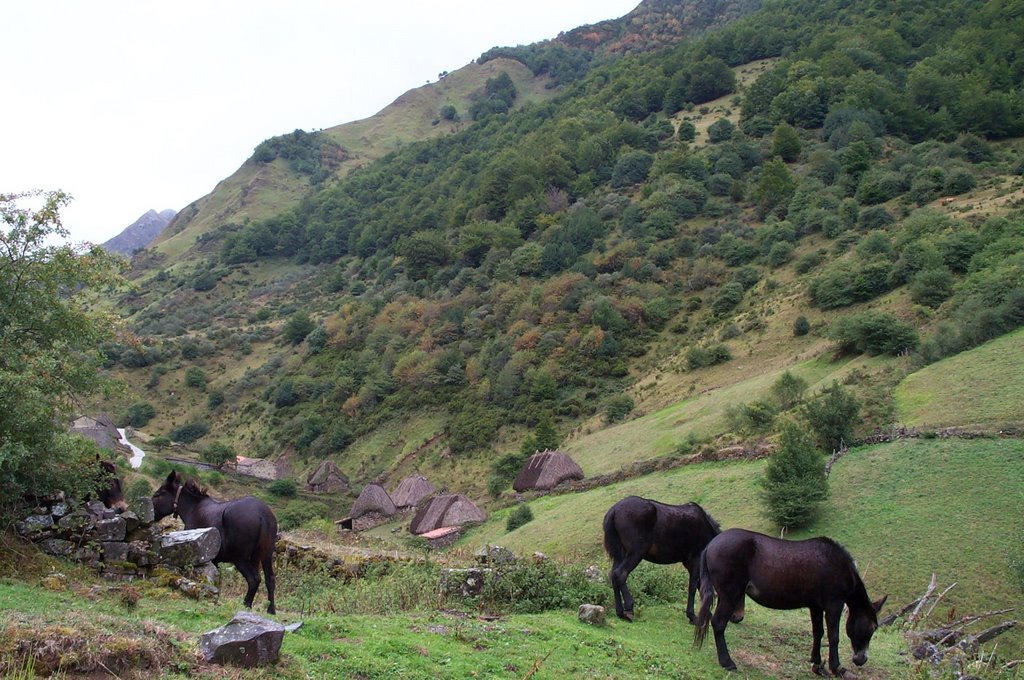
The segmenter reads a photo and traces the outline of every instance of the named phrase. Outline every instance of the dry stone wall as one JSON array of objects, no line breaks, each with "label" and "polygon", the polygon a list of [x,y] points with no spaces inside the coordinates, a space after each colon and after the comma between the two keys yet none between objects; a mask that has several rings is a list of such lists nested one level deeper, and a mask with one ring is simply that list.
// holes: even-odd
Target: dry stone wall
[{"label": "dry stone wall", "polygon": [[96,570],[105,578],[124,580],[153,577],[158,578],[194,597],[217,596],[218,572],[212,561],[220,547],[220,534],[215,528],[163,533],[159,524],[155,523],[152,501],[148,497],[132,502],[128,511],[119,514],[97,501],[81,503],[57,494],[40,500],[22,521],[16,523],[16,529],[21,536],[37,544],[42,552],[81,563]]}]

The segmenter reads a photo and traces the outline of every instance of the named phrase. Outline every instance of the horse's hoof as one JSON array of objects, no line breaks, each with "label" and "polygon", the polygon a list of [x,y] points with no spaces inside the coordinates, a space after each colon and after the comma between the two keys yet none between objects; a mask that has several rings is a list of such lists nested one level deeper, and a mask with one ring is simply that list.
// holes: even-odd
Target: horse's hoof
[{"label": "horse's hoof", "polygon": [[693,625],[696,625],[696,618],[693,614],[687,613],[687,618],[689,623]]},{"label": "horse's hoof", "polygon": [[621,619],[622,618],[627,621],[632,622],[633,622],[634,618],[634,612],[632,611],[627,611],[623,612]]},{"label": "horse's hoof", "polygon": [[819,663],[812,663],[812,672],[819,676],[827,677],[829,674],[823,666]]},{"label": "horse's hoof", "polygon": [[843,667],[840,667],[835,673],[836,676],[841,678],[844,680],[857,680],[858,676],[854,673]]},{"label": "horse's hoof", "polygon": [[720,664],[725,670],[733,672],[737,670],[736,664],[731,660],[726,664]]}]

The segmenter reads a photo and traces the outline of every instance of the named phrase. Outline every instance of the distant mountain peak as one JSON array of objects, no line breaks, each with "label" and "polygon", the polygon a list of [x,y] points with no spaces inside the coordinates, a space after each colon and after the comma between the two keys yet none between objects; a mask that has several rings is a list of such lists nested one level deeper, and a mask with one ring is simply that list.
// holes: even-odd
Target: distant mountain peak
[{"label": "distant mountain peak", "polygon": [[160,232],[167,226],[178,212],[172,209],[165,209],[158,212],[154,209],[150,209],[116,236],[100,245],[104,250],[129,256],[138,250],[149,246]]}]

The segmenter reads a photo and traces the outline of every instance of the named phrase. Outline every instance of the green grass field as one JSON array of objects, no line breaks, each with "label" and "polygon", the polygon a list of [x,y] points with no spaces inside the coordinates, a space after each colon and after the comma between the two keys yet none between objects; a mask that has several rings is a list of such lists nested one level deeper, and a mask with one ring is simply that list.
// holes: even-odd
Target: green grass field
[{"label": "green grass field", "polygon": [[[942,606],[962,612],[978,612],[1007,607],[1024,607],[1024,584],[1011,567],[1011,561],[1024,559],[1024,444],[1021,440],[955,440],[921,439],[856,449],[837,462],[829,479],[830,498],[820,518],[809,528],[789,534],[789,538],[829,535],[844,544],[857,560],[873,598],[888,592],[891,606],[908,603],[924,591],[933,572],[942,584],[958,583]],[[699,502],[725,527],[739,526],[768,533],[778,533],[762,516],[755,483],[765,463],[755,462],[692,465],[580,493],[542,497],[529,502],[536,519],[510,533],[504,529],[509,510],[500,512],[462,541],[470,546],[493,542],[527,554],[535,550],[553,554],[573,554],[607,568],[607,558],[603,556],[601,521],[609,506],[624,496],[636,494],[672,503]],[[1004,636],[1002,644],[1018,652],[1024,648],[1024,635],[1015,632]]]},{"label": "green grass field", "polygon": [[905,378],[897,388],[895,394],[896,413],[900,422],[910,426],[927,427],[965,426],[988,429],[1024,421],[1024,330],[1018,330],[973,349],[935,363]]}]

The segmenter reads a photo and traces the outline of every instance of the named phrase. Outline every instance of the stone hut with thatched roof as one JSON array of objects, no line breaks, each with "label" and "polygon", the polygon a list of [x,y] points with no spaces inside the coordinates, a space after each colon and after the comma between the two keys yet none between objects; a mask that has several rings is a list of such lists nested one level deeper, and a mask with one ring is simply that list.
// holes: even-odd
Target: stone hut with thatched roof
[{"label": "stone hut with thatched roof", "polygon": [[534,489],[541,490],[550,490],[562,482],[572,480],[580,480],[584,479],[584,473],[577,463],[564,452],[546,450],[532,455],[521,470],[513,483],[513,489],[518,492]]},{"label": "stone hut with thatched roof", "polygon": [[468,498],[461,494],[447,494],[436,496],[419,508],[411,523],[410,528],[411,533],[418,535],[444,527],[460,526],[485,521],[487,516]]},{"label": "stone hut with thatched roof", "polygon": [[411,511],[424,500],[436,492],[435,488],[423,475],[412,475],[403,479],[391,493],[391,497],[399,511]]},{"label": "stone hut with thatched roof", "polygon": [[361,531],[386,522],[397,513],[397,509],[393,501],[384,488],[376,484],[368,484],[362,491],[350,511],[349,516],[337,522],[340,529],[345,530]]},{"label": "stone hut with thatched roof", "polygon": [[306,483],[307,490],[313,493],[344,493],[349,491],[349,481],[334,462],[325,459],[313,472],[308,475]]}]

